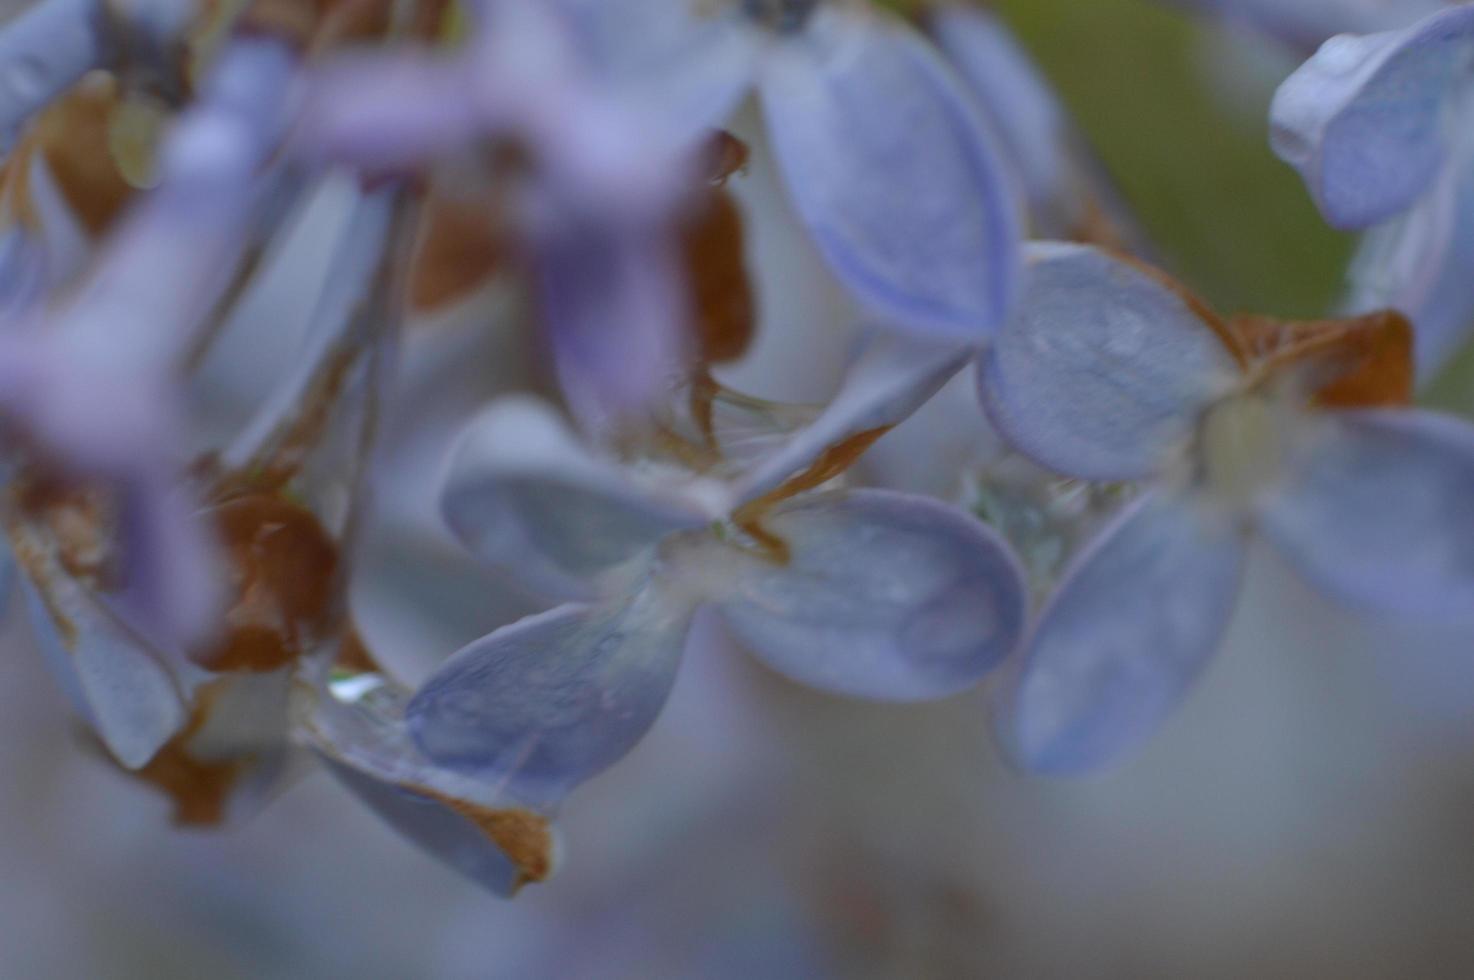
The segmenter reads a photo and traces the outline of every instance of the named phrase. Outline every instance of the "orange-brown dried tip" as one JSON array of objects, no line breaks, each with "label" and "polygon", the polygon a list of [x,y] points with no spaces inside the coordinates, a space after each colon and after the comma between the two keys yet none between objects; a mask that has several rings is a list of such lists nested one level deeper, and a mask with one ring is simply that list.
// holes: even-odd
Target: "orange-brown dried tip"
[{"label": "orange-brown dried tip", "polygon": [[228,802],[248,764],[247,759],[201,761],[192,755],[189,743],[208,721],[217,689],[207,685],[199,690],[191,716],[186,726],[166,743],[145,766],[129,774],[163,792],[173,803],[172,821],[178,826],[211,827],[221,825],[228,814]]},{"label": "orange-brown dried tip", "polygon": [[453,811],[472,823],[513,861],[518,869],[516,887],[545,880],[551,874],[553,838],[548,820],[541,815],[522,808],[494,809],[431,793]]},{"label": "orange-brown dried tip", "polygon": [[321,636],[334,612],[334,582],[338,561],[336,544],[311,511],[275,495],[255,494],[228,500],[212,512],[230,566],[229,585],[232,602],[224,618],[224,634],[214,646],[196,657],[197,662],[213,671],[270,672],[294,662]]},{"label": "orange-brown dried tip", "polygon": [[1240,316],[1231,321],[1231,328],[1254,365],[1260,371],[1275,371],[1291,367],[1304,367],[1314,389],[1316,403],[1326,407],[1345,408],[1410,405],[1414,388],[1414,328],[1402,314],[1389,310],[1346,319],[1307,321],[1281,321],[1259,316]]},{"label": "orange-brown dried tip", "polygon": [[711,194],[701,210],[687,221],[682,231],[682,244],[696,352],[701,364],[712,364],[733,361],[743,356],[751,346],[755,330],[755,301],[745,262],[743,222],[740,212],[728,192],[718,190]]}]

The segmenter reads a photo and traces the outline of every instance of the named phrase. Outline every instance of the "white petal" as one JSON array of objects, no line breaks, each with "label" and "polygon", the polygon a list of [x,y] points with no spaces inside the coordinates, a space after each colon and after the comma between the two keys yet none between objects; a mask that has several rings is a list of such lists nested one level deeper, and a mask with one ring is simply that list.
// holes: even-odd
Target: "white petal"
[{"label": "white petal", "polygon": [[1260,519],[1262,529],[1310,579],[1339,599],[1371,609],[1411,615],[1474,618],[1474,424],[1422,410],[1342,412],[1327,419],[1322,437],[1308,449],[1296,473],[1280,491],[1268,499]]},{"label": "white petal", "polygon": [[1245,549],[1240,531],[1199,510],[1191,500],[1153,493],[1133,503],[1079,555],[1037,621],[1003,701],[997,729],[1007,751],[1026,769],[1054,772],[1082,771],[1108,763],[1153,733],[1181,699],[1216,648],[1235,604]]},{"label": "white petal", "polygon": [[1145,269],[1088,246],[1056,243],[1030,245],[1023,295],[1012,318],[983,357],[981,374],[983,402],[1000,433],[1023,453],[1059,473],[1095,480],[1132,480],[1153,472],[1165,455],[1190,435],[1200,410],[1239,381],[1238,363],[1200,308]]},{"label": "white petal", "polygon": [[672,531],[701,526],[710,520],[697,506],[673,493],[643,487],[615,463],[590,454],[550,407],[531,398],[508,398],[497,402],[470,423],[454,449],[442,497],[442,511],[450,527],[471,550],[489,562],[506,565],[538,586],[556,593],[577,595],[588,594],[587,580],[633,558]]},{"label": "white petal", "polygon": [[944,696],[971,686],[1015,647],[1023,629],[1027,603],[1021,571],[1008,546],[987,527],[962,512],[924,497],[872,490],[805,495],[777,508],[762,521],[764,529],[788,545],[787,563],[754,559],[719,606],[730,625],[764,662],[796,680],[836,693],[903,702]]},{"label": "white petal", "polygon": [[1020,224],[1015,189],[987,127],[960,81],[931,45],[900,21],[878,13],[848,12],[821,6],[801,33],[777,45],[761,77],[761,94],[775,154],[796,208],[831,267],[858,298],[899,325],[952,340],[982,341],[1000,326],[1016,289]]}]

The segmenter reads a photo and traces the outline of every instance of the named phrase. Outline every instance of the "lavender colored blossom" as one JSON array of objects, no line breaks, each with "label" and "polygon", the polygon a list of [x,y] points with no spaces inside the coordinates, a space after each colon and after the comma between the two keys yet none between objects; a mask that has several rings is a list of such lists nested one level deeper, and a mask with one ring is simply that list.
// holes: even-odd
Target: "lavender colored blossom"
[{"label": "lavender colored blossom", "polygon": [[[1474,319],[1474,182],[1464,128],[1474,8],[1424,0],[1182,1],[1305,49],[1337,30],[1388,32],[1331,39],[1279,91],[1272,137],[1335,227],[1366,231],[1344,320],[1222,316],[1143,259],[1147,233],[1224,293],[1250,291],[1227,244],[1190,253],[1165,204],[1191,225],[1240,200],[1157,199],[1140,227],[1081,137],[1116,120],[1076,120],[1009,27],[1018,7],[935,0],[39,0],[0,26],[0,591],[11,588],[115,800],[133,790],[187,828],[230,827],[282,795],[306,773],[469,881],[431,880],[435,894],[509,897],[547,881],[484,936],[485,906],[465,906],[475,944],[435,920],[402,974],[685,970],[734,975],[1037,973],[996,968],[994,940],[1081,881],[1073,857],[1025,882],[992,878],[998,826],[1083,821],[1102,796],[1050,793],[993,765],[983,704],[1005,755],[1028,772],[1077,772],[1110,764],[1147,739],[1182,701],[1240,613],[1251,549],[1266,541],[1309,586],[1366,617],[1474,622],[1474,425],[1414,406],[1414,385],[1449,357]],[[185,845],[192,936],[258,928],[206,842]],[[361,899],[339,883],[272,911],[336,975],[342,938],[305,912]],[[340,811],[300,822],[314,856],[366,840],[343,874],[381,873],[391,840],[360,835]],[[84,796],[65,805],[114,833],[129,818]],[[1151,147],[1176,160],[1172,112],[1153,113]],[[687,933],[677,956],[645,956],[654,929]],[[1263,621],[1253,635],[1293,640],[1324,625]],[[422,896],[407,889],[375,923],[395,927]],[[1211,135],[1242,160],[1229,119]],[[281,972],[274,947],[244,973]]]},{"label": "lavender colored blossom", "polygon": [[[1250,534],[1262,535],[1327,594],[1371,611],[1420,616],[1466,617],[1474,607],[1474,427],[1450,417],[1384,403],[1406,393],[1408,370],[1396,320],[1383,317],[1359,324],[1283,325],[1249,317],[1225,323],[1155,271],[1084,246],[1044,243],[1031,248],[1026,292],[1019,313],[982,361],[982,390],[990,416],[1006,438],[1048,468],[1080,478],[1141,481],[1150,488],[1078,555],[1030,631],[1000,714],[1000,732],[1016,758],[1029,769],[1060,772],[1092,768],[1112,760],[1153,732],[1188,689],[1217,647],[1234,605]],[[1349,331],[1387,331],[1367,342]]]},{"label": "lavender colored blossom", "polygon": [[584,451],[546,408],[527,401],[495,405],[469,428],[452,462],[443,504],[450,526],[479,554],[561,587],[581,588],[588,599],[519,622],[466,647],[427,681],[406,710],[417,743],[428,756],[449,768],[499,778],[548,803],[622,757],[648,729],[665,700],[696,608],[709,603],[766,664],[809,685],[852,696],[903,701],[938,697],[970,686],[1013,648],[1024,616],[1024,591],[1016,562],[1001,541],[967,516],[919,496],[867,490],[817,490],[868,435],[899,420],[962,363],[955,355],[885,357],[885,346],[859,362],[833,405],[772,456],[723,479],[659,466],[635,470]]}]

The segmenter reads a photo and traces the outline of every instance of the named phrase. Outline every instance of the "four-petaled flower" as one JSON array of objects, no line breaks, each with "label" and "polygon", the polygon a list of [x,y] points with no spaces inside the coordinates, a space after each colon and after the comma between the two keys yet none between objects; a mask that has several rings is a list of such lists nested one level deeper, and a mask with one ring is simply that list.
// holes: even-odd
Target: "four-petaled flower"
[{"label": "four-petaled flower", "polygon": [[1251,316],[1224,321],[1159,272],[1089,247],[1047,243],[1032,247],[1019,311],[982,360],[982,390],[990,417],[1019,449],[1056,472],[1093,480],[1143,481],[1148,488],[1077,556],[1032,628],[1001,706],[999,730],[1014,757],[1031,770],[1073,771],[1105,764],[1151,733],[1181,697],[1216,648],[1235,604],[1249,533],[1269,539],[1311,581],[1329,594],[1363,608],[1405,614],[1456,616],[1474,613],[1474,425],[1404,405],[1411,386],[1410,332],[1403,318],[1390,312],[1356,320],[1285,323]]},{"label": "four-petaled flower", "polygon": [[1026,616],[1025,590],[1017,562],[1001,539],[975,519],[926,497],[875,490],[822,490],[886,427],[895,423],[961,365],[952,354],[905,355],[882,344],[859,361],[829,411],[791,437],[781,470],[759,461],[723,479],[662,464],[633,467],[587,451],[549,408],[530,400],[503,401],[470,424],[454,455],[442,503],[450,526],[475,553],[549,585],[580,590],[584,599],[505,627],[457,653],[427,681],[406,708],[407,724],[424,755],[445,768],[503,781],[511,794],[541,808],[553,805],[571,788],[624,756],[652,724],[670,689],[692,617],[700,605],[712,605],[740,639],[766,664],[806,685],[857,697],[904,701],[940,697],[968,688],[1014,648]]}]

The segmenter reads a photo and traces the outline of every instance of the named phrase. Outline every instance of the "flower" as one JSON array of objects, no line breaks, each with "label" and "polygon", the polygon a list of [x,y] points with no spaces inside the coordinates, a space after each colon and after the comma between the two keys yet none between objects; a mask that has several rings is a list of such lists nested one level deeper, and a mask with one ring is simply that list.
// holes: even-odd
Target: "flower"
[{"label": "flower", "polygon": [[984,356],[981,372],[985,406],[1000,432],[1022,452],[1056,472],[1093,480],[1142,481],[1144,491],[1072,561],[1053,597],[1034,622],[1003,702],[998,729],[1014,757],[1030,770],[1071,771],[1102,765],[1151,733],[1182,696],[1215,649],[1234,606],[1249,535],[1264,536],[1324,592],[1362,608],[1399,614],[1460,616],[1474,609],[1474,426],[1403,405],[1411,386],[1410,335],[1405,321],[1391,312],[1354,320],[1286,323],[1248,316],[1225,322],[1161,273],[1089,247],[1047,243],[1032,247],[1019,313]]},{"label": "flower", "polygon": [[470,424],[453,456],[442,500],[447,522],[479,556],[585,598],[502,628],[456,653],[426,681],[405,709],[406,722],[424,756],[449,770],[500,782],[535,808],[550,808],[572,788],[618,760],[646,733],[669,693],[693,615],[708,604],[758,657],[782,674],[824,690],[865,698],[905,701],[941,697],[969,687],[1013,649],[1025,616],[1026,595],[1017,563],[1004,543],[982,524],[929,498],[878,490],[823,490],[868,444],[956,371],[966,357],[880,342],[858,361],[833,405],[776,451],[725,476],[662,464],[622,465],[584,449],[549,408],[531,399],[504,399]]},{"label": "flower", "polygon": [[985,338],[1006,316],[1017,276],[1020,224],[1015,189],[997,141],[965,86],[932,46],[898,17],[868,4],[831,0],[557,0],[612,83],[645,105],[655,106],[688,138],[720,124],[750,88],[760,95],[772,148],[796,210],[834,272],[873,312],[900,327],[945,339],[975,341]]},{"label": "flower", "polygon": [[1467,289],[1466,269],[1474,259],[1474,145],[1469,136],[1467,66],[1474,55],[1474,6],[1462,5],[1438,12],[1402,29],[1361,36],[1338,36],[1328,41],[1278,89],[1271,111],[1272,145],[1278,155],[1299,170],[1327,222],[1345,230],[1369,230],[1353,270],[1352,311],[1388,306],[1404,311],[1418,325],[1418,373],[1425,378],[1451,354],[1474,321],[1474,294]]},{"label": "flower", "polygon": [[661,130],[635,108],[604,91],[577,57],[557,18],[536,4],[501,0],[480,5],[475,34],[451,57],[410,50],[346,56],[325,66],[311,85],[296,142],[301,152],[377,174],[471,159],[470,177],[490,180],[530,267],[565,393],[582,420],[597,430],[613,426],[653,401],[683,358],[683,308],[676,219],[696,176],[695,155],[661,137]]}]

